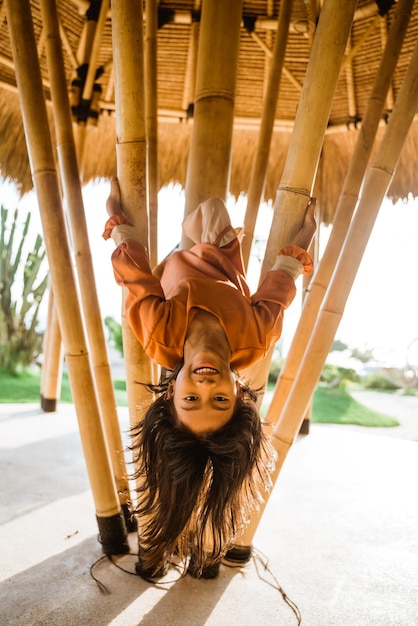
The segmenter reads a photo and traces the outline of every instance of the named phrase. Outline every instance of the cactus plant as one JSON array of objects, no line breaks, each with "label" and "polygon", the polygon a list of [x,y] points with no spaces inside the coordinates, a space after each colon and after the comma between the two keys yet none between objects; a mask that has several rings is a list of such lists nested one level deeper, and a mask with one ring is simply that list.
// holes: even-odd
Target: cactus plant
[{"label": "cactus plant", "polygon": [[45,257],[45,252],[42,237],[38,234],[33,245],[25,259],[24,250],[27,240],[31,218],[30,212],[26,217],[19,242],[16,247],[15,242],[18,231],[18,220],[19,214],[17,209],[12,212],[11,224],[8,228],[9,210],[1,205],[0,210],[0,368],[16,373],[34,362],[42,350],[42,334],[38,329],[40,306],[48,284],[48,277],[47,272],[40,276]]}]

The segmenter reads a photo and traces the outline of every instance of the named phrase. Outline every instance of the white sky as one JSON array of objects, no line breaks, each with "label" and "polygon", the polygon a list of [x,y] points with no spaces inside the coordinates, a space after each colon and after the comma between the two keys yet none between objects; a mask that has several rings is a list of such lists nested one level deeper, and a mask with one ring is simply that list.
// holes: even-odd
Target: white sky
[{"label": "white sky", "polygon": [[[336,337],[353,349],[375,348],[379,359],[393,365],[404,365],[408,346],[418,337],[418,245],[418,202],[393,205],[386,200],[381,208],[347,304]],[[96,277],[97,289],[103,317],[110,315],[119,320],[120,314],[120,290],[114,282],[110,261],[113,243],[104,241],[101,235],[106,218],[105,203],[109,187],[109,183],[89,184],[83,192],[91,248]],[[183,193],[178,185],[161,191],[159,197],[159,253],[161,258],[175,246],[179,239],[183,210]],[[297,323],[300,307],[298,298],[286,313],[283,344],[286,349]],[[22,211],[22,222],[24,212],[29,209],[33,215],[31,232],[40,232],[40,220],[35,196],[31,193],[23,198],[19,205]],[[18,195],[12,185],[0,181],[0,203],[13,209],[18,205]],[[261,210],[256,229],[256,237],[265,238],[268,231],[272,210],[265,206]],[[235,205],[233,197],[228,204],[234,226],[242,225],[245,199],[241,197]],[[253,288],[257,282],[258,262],[254,256],[249,267],[249,282]],[[326,241],[327,232],[320,236]]]}]

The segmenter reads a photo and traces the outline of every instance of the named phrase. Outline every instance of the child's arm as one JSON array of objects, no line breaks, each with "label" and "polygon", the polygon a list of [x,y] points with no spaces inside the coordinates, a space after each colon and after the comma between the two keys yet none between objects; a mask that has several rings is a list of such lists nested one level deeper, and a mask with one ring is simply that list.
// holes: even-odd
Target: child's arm
[{"label": "child's arm", "polygon": [[288,307],[295,295],[295,282],[300,274],[308,274],[312,272],[313,267],[313,263],[311,258],[307,251],[316,229],[315,215],[314,217],[316,200],[311,198],[305,213],[304,221],[299,231],[295,236],[293,244],[286,246],[280,251],[273,266],[266,276],[256,292],[252,297],[253,304],[261,302],[268,303],[269,307],[280,305],[284,309]]},{"label": "child's arm", "polygon": [[172,367],[181,359],[181,353],[176,353],[176,344],[174,333],[169,333],[172,344],[169,349],[159,344],[158,337],[154,342],[154,333],[156,328],[167,330],[172,307],[170,302],[166,300],[159,279],[152,274],[146,250],[137,236],[135,229],[124,216],[121,206],[119,185],[116,179],[112,179],[110,193],[106,203],[108,218],[103,236],[106,239],[112,238],[117,247],[112,254],[112,262],[115,279],[118,284],[126,288],[128,292],[125,301],[126,313],[129,324],[137,338],[151,358],[159,358],[164,351],[162,362],[167,366]]},{"label": "child's arm", "polygon": [[309,202],[306,210],[303,223],[292,244],[285,247],[280,251],[274,264],[271,270],[281,270],[287,272],[295,281],[301,273],[308,274],[312,272],[313,266],[312,260],[307,252],[316,229],[315,212],[316,199],[312,198]]}]

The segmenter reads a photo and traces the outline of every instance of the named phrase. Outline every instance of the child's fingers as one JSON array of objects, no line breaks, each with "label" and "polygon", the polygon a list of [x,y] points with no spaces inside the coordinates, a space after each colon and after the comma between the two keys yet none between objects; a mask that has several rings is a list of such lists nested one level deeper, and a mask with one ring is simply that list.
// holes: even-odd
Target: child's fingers
[{"label": "child's fingers", "polygon": [[305,215],[306,216],[314,217],[316,208],[316,203],[317,199],[315,198],[310,198],[309,203],[308,203]]},{"label": "child's fingers", "polygon": [[315,213],[316,209],[316,198],[311,198],[309,202],[305,213],[304,220],[304,224],[316,225]]},{"label": "child's fingers", "polygon": [[110,197],[113,197],[115,200],[120,201],[120,189],[117,177],[113,177],[110,182]]},{"label": "child's fingers", "polygon": [[121,212],[120,197],[120,190],[118,181],[119,180],[115,177],[111,179],[110,188],[110,192],[106,202],[106,208],[109,215],[113,215]]}]

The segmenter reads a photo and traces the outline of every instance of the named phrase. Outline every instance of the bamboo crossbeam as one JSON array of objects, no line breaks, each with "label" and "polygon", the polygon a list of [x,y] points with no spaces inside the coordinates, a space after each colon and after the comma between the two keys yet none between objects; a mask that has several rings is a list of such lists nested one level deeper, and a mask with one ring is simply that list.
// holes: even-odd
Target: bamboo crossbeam
[{"label": "bamboo crossbeam", "polygon": [[[401,151],[418,106],[418,40],[385,133],[375,158],[366,176],[360,201],[352,221],[326,296],[321,307],[314,329],[294,384],[284,405],[279,421],[273,430],[272,441],[278,455],[274,481],[278,476],[298,430],[334,339],[335,334],[344,311],[344,307],[352,286],[379,210],[394,175]],[[256,529],[258,520],[253,518],[245,537],[246,545],[251,541]],[[260,517],[265,507],[265,502],[259,512]]]},{"label": "bamboo crossbeam", "polygon": [[414,0],[399,0],[388,37],[387,42],[364,115],[363,122],[358,132],[358,137],[334,216],[332,232],[321,260],[315,271],[305,303],[286,360],[279,377],[267,414],[267,419],[275,423],[278,418],[292,386],[314,327],[317,316],[335,267],[353,214],[358,201],[361,187],[385,105],[386,96],[402,47],[403,40],[410,20]]},{"label": "bamboo crossbeam", "polygon": [[382,19],[378,13],[374,19],[369,25],[357,42],[355,46],[351,46],[347,53],[345,57],[342,66],[343,70],[347,65],[351,64],[352,61],[359,52],[362,47],[367,41],[372,31],[378,26]]},{"label": "bamboo crossbeam", "polygon": [[74,276],[61,199],[61,194],[50,135],[45,102],[43,98],[41,77],[37,54],[29,0],[13,0],[7,2],[7,16],[26,139],[31,169],[39,204],[45,243],[49,263],[51,283],[54,293],[65,352],[65,355],[85,459],[96,510],[101,542],[106,553],[121,553],[129,549],[126,539],[126,528],[112,472],[99,409],[97,402]]},{"label": "bamboo crossbeam", "polygon": [[118,420],[115,397],[102,320],[97,292],[87,229],[73,134],[71,114],[66,80],[55,0],[41,0],[41,7],[45,31],[47,35],[47,58],[51,84],[53,108],[57,141],[57,148],[64,193],[69,212],[71,232],[82,304],[92,358],[93,370],[101,413],[118,494],[128,523],[130,519],[129,506],[130,499],[123,445]]},{"label": "bamboo crossbeam", "polygon": [[[141,241],[148,248],[147,149],[146,126],[145,115],[143,28],[142,12],[138,10],[137,3],[124,0],[112,0],[112,33],[114,68],[116,112],[116,149],[117,169],[123,209],[128,218],[135,227]],[[151,363],[142,347],[135,337],[127,322],[124,309],[127,290],[123,289],[122,320],[124,352],[130,421],[132,425],[137,424],[143,416],[144,406],[152,400],[151,394],[140,383],[152,383],[152,370]]]},{"label": "bamboo crossbeam", "polygon": [[73,51],[65,30],[60,20],[59,29],[60,35],[62,43],[69,59],[69,61],[73,70],[76,70],[78,66],[77,60]]},{"label": "bamboo crossbeam", "polygon": [[[253,31],[250,34],[251,38],[255,40],[268,57],[272,58],[275,52],[268,47],[258,34]],[[296,79],[296,77],[289,71],[285,65],[283,65],[282,70],[283,73],[298,91],[301,92],[303,87],[302,83]],[[280,19],[277,24],[279,29]],[[286,31],[286,39],[288,33]],[[290,25],[290,18],[289,23]]]},{"label": "bamboo crossbeam", "polygon": [[249,185],[247,197],[247,205],[244,223],[244,237],[242,243],[242,252],[244,267],[248,267],[255,226],[266,177],[272,135],[283,67],[293,0],[286,0],[281,3],[278,25],[266,92],[264,101],[261,126],[257,144],[256,154]]},{"label": "bamboo crossbeam", "polygon": [[[186,192],[185,215],[189,214],[203,201],[210,197],[218,196],[226,200],[230,171],[231,145],[234,116],[234,104],[242,7],[242,0],[203,3],[201,18],[193,128],[186,179]],[[184,236],[181,243],[183,248],[189,248],[192,242]]]}]

